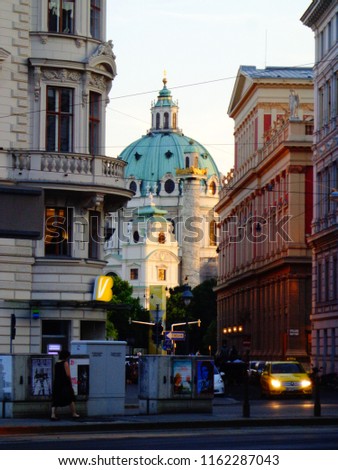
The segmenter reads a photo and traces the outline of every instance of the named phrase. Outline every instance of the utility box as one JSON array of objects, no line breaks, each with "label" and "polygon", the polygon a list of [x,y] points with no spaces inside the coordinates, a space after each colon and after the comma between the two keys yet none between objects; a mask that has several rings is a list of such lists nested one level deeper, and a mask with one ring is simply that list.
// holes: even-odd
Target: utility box
[{"label": "utility box", "polygon": [[214,395],[214,386],[213,382],[214,372],[214,362],[207,356],[169,356],[147,355],[141,357],[139,363],[139,406],[140,414],[154,414],[178,412],[212,412],[212,402]]},{"label": "utility box", "polygon": [[125,400],[125,370],[126,342],[118,341],[82,340],[84,341],[72,341],[71,346],[71,356],[76,356],[83,355],[89,357],[89,381],[87,405],[87,416],[104,416],[124,414]]},{"label": "utility box", "polygon": [[[42,354],[27,354],[21,355],[17,354],[15,355],[0,355],[0,416],[4,418],[23,418],[28,417],[49,416],[52,399],[52,389],[54,374],[54,366],[57,356]],[[85,408],[86,395],[85,374],[78,375],[78,371],[83,372],[83,369],[75,368],[71,364],[71,372],[74,390],[79,404],[80,412]],[[79,361],[89,363],[87,358],[72,357],[70,363],[76,364]]]}]

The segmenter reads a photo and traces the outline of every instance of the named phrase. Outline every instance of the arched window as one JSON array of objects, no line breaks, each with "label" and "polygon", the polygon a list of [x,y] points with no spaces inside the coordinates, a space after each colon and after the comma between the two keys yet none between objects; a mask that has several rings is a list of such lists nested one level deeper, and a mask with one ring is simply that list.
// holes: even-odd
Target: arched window
[{"label": "arched window", "polygon": [[190,161],[189,156],[186,156],[185,159],[185,167],[188,168],[190,167]]},{"label": "arched window", "polygon": [[209,194],[215,195],[216,193],[216,185],[214,181],[212,181],[209,186]]},{"label": "arched window", "polygon": [[169,113],[165,112],[164,115],[164,129],[168,129],[169,127]]},{"label": "arched window", "polygon": [[158,112],[156,115],[156,129],[160,129],[160,115]]},{"label": "arched window", "polygon": [[132,181],[129,186],[129,189],[135,193],[137,192],[137,185],[135,181]]},{"label": "arched window", "polygon": [[213,219],[210,223],[209,228],[209,243],[211,246],[215,246],[216,244],[216,223]]}]

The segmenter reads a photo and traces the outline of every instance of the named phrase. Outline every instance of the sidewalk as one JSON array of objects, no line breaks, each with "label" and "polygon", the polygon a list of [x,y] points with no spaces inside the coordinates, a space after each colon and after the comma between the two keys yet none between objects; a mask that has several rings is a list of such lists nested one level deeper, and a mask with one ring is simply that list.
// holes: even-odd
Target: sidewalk
[{"label": "sidewalk", "polygon": [[65,418],[53,423],[47,419],[0,419],[0,435],[53,433],[68,432],[90,432],[105,431],[188,428],[262,426],[319,425],[338,425],[338,403],[332,404],[321,404],[321,417],[314,416],[314,405],[312,401],[295,403],[295,401],[257,401],[249,402],[249,413],[249,417],[243,417],[243,401],[228,397],[214,399],[212,413],[189,413],[150,415],[140,415],[136,403],[127,404],[124,416],[96,417],[84,417],[77,420]]}]

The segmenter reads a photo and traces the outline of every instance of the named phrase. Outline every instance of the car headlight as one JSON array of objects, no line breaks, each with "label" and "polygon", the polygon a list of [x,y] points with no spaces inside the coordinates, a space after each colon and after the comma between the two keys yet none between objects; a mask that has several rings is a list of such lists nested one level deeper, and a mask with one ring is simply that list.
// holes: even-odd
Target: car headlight
[{"label": "car headlight", "polygon": [[273,388],[280,388],[281,386],[281,382],[279,380],[275,379],[271,379],[271,384]]},{"label": "car headlight", "polygon": [[304,388],[306,388],[310,386],[311,386],[311,381],[309,380],[302,380],[301,382],[301,386]]}]

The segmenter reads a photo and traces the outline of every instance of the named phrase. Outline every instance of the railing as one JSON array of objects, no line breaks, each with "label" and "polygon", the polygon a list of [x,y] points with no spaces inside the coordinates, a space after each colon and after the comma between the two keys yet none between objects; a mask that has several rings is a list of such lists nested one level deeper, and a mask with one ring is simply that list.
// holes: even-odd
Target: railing
[{"label": "railing", "polygon": [[230,192],[243,177],[252,170],[258,168],[261,163],[269,158],[271,158],[273,153],[282,143],[286,143],[289,141],[299,142],[300,145],[306,141],[312,144],[313,140],[312,135],[308,135],[306,128],[311,123],[302,121],[294,122],[287,121],[281,128],[272,130],[269,136],[269,140],[266,141],[263,146],[248,158],[238,170],[232,170],[231,178],[227,177],[225,182],[220,192],[220,198],[225,197],[228,192]]},{"label": "railing", "polygon": [[[105,156],[94,156],[86,154],[65,153],[43,152],[30,152],[15,150],[11,152],[11,163],[9,158],[7,158],[7,165],[1,165],[3,178],[12,179],[23,179],[31,181],[38,180],[58,180],[61,174],[64,182],[64,177],[68,177],[68,180],[72,180],[72,177],[76,177],[77,182],[80,176],[82,182],[87,183],[88,179],[95,183],[98,183],[97,178],[100,184],[111,184],[110,179],[115,178],[114,183],[124,178],[124,168],[126,164],[124,161],[118,159]],[[1,160],[8,153],[4,151],[0,156]],[[7,175],[3,173],[7,171]]]}]

